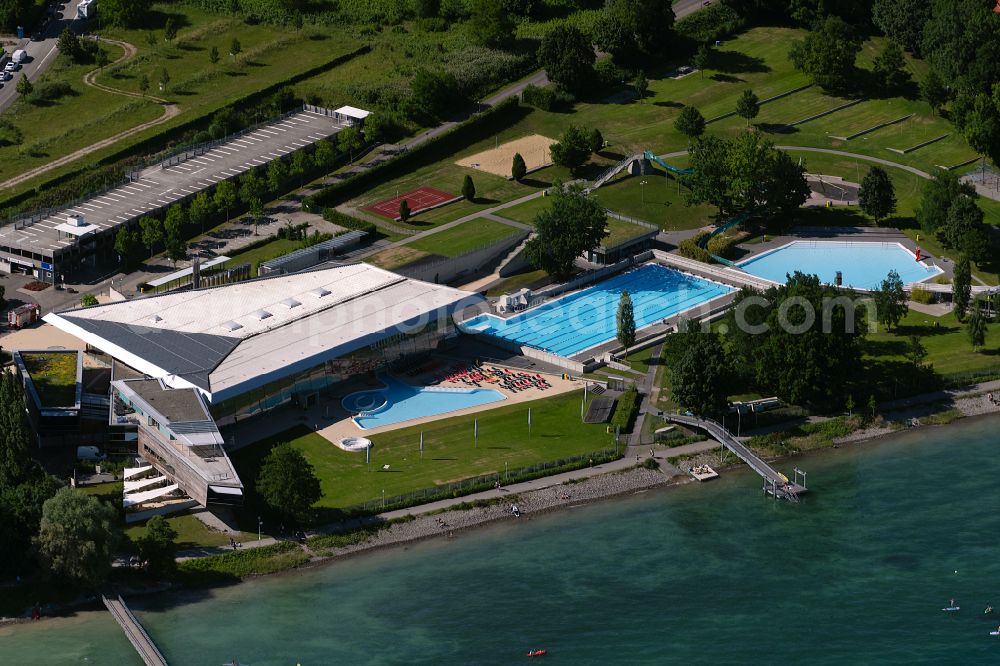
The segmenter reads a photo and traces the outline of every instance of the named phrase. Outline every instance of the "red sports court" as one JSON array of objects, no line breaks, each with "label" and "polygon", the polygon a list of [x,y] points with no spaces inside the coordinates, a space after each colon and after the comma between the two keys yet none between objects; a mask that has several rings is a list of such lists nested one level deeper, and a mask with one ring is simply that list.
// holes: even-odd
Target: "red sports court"
[{"label": "red sports court", "polygon": [[400,202],[405,199],[413,216],[430,208],[462,198],[430,187],[420,187],[420,188],[392,198],[381,201],[363,209],[390,219],[398,219]]}]

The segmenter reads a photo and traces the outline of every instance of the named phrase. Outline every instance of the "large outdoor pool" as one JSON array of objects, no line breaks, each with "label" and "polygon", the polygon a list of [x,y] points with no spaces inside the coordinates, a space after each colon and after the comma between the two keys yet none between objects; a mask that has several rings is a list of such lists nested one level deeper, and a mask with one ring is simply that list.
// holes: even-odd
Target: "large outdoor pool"
[{"label": "large outdoor pool", "polygon": [[386,384],[385,388],[368,390],[351,393],[343,398],[342,404],[347,411],[357,415],[352,418],[361,429],[368,429],[390,425],[414,419],[438,415],[467,408],[504,400],[504,394],[493,389],[478,388],[474,389],[414,386],[382,373],[378,378]]},{"label": "large outdoor pool", "polygon": [[731,288],[655,264],[648,264],[617,276],[589,288],[529,310],[508,319],[486,314],[478,316],[463,323],[463,327],[568,357],[616,338],[616,315],[621,293],[627,288],[632,299],[637,330],[731,292]]},{"label": "large outdoor pool", "polygon": [[786,283],[786,275],[797,271],[818,276],[822,282],[834,285],[837,271],[842,272],[842,286],[870,290],[877,289],[891,270],[897,270],[904,285],[924,281],[943,272],[940,268],[917,261],[916,256],[900,244],[893,242],[815,241],[795,241],[742,262],[738,266],[749,273],[782,284]]}]

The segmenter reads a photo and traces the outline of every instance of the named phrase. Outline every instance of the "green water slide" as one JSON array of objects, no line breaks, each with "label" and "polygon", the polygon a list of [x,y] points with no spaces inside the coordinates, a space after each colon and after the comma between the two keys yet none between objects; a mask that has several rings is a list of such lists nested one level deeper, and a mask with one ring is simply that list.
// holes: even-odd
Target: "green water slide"
[{"label": "green water slide", "polygon": [[[726,221],[701,239],[698,244],[701,248],[706,249],[709,241],[714,237],[742,224],[751,218],[751,214],[746,212],[738,215]],[[732,261],[710,253],[710,257],[717,262],[731,267],[738,268]]]},{"label": "green water slide", "polygon": [[645,159],[656,163],[668,171],[680,175],[687,175],[695,172],[693,168],[682,168],[671,165],[664,161],[650,150],[646,150],[643,155]]}]

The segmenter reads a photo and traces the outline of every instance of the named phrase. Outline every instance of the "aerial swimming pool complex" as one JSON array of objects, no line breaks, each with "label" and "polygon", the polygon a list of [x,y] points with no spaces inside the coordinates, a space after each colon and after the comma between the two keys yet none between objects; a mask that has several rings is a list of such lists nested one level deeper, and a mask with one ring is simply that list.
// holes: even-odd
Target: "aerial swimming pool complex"
[{"label": "aerial swimming pool complex", "polygon": [[786,283],[786,275],[797,271],[818,275],[821,281],[828,284],[834,284],[837,272],[842,272],[842,286],[870,290],[877,289],[891,270],[896,270],[904,285],[924,281],[943,273],[940,268],[917,260],[916,256],[899,243],[892,242],[815,241],[795,241],[739,263],[739,268],[753,275],[782,284]]},{"label": "aerial swimming pool complex", "polygon": [[494,336],[568,357],[616,339],[616,315],[621,292],[627,288],[633,302],[636,328],[640,329],[729,293],[732,288],[655,264],[648,264],[639,268],[616,276],[589,288],[529,310],[507,319],[488,314],[480,315],[463,323],[464,329]]}]

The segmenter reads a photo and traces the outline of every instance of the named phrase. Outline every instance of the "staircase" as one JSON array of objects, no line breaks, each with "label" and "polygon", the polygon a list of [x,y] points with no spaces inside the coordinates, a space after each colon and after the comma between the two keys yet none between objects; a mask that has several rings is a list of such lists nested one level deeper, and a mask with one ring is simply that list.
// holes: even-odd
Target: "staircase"
[{"label": "staircase", "polygon": [[594,190],[600,187],[629,166],[634,161],[643,159],[642,154],[636,154],[626,158],[615,165],[609,168],[600,174],[589,189]]},{"label": "staircase", "polygon": [[502,259],[494,273],[498,276],[502,276],[504,270],[525,248],[528,242],[538,235],[534,232],[531,232],[522,242],[517,245]]}]

